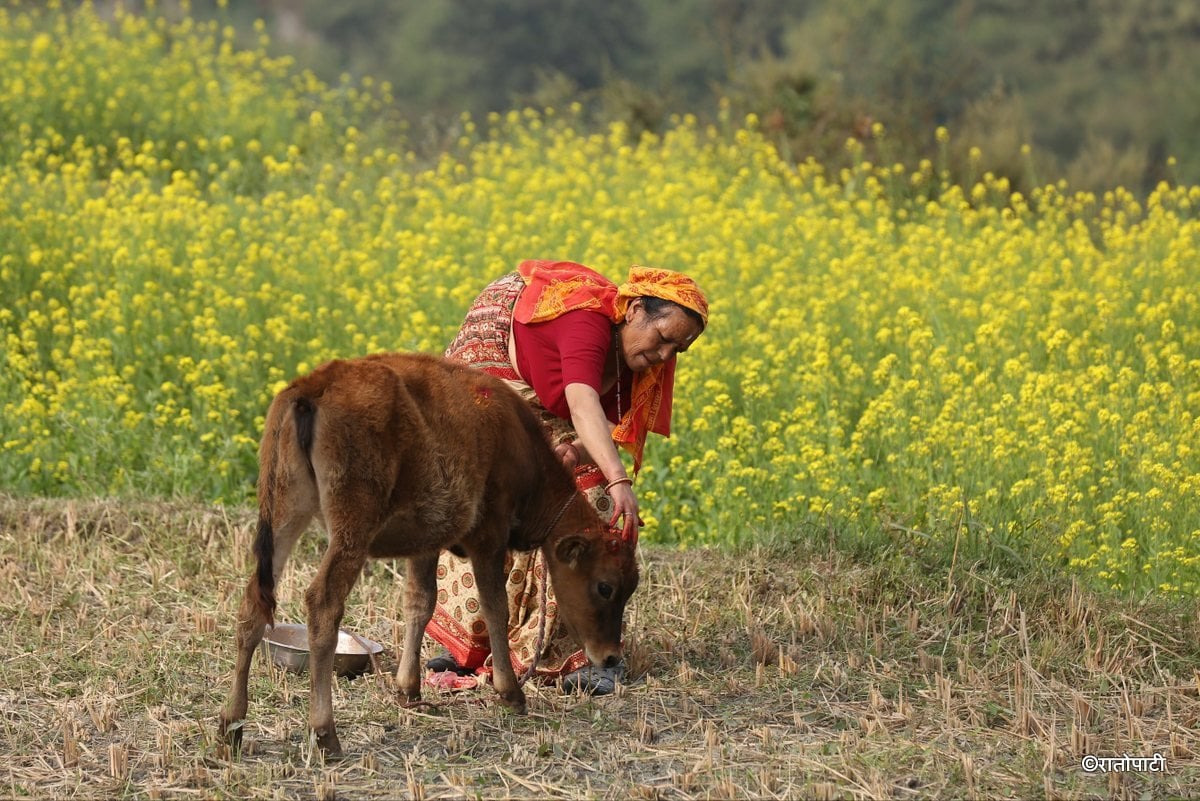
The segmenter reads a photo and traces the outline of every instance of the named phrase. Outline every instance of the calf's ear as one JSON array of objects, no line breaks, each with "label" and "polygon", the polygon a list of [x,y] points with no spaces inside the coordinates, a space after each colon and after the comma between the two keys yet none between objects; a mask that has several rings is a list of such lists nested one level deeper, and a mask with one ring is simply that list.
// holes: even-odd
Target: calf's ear
[{"label": "calf's ear", "polygon": [[583,537],[576,535],[569,535],[560,540],[556,547],[555,554],[559,561],[568,565],[571,569],[575,569],[579,561],[588,555],[592,547],[592,543]]}]

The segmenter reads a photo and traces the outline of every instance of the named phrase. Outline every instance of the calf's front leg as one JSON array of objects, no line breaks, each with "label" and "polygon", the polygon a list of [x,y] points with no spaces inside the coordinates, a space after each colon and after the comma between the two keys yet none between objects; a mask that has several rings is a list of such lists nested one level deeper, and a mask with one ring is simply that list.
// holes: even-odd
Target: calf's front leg
[{"label": "calf's front leg", "polygon": [[471,560],[476,579],[477,590],[484,618],[489,634],[493,664],[493,681],[502,703],[518,714],[525,714],[527,710],[526,697],[518,682],[512,667],[507,631],[509,614],[507,595],[505,590],[506,572],[506,550],[502,545],[492,553],[471,553]]},{"label": "calf's front leg", "polygon": [[435,607],[437,591],[436,575],[438,560],[438,553],[429,554],[408,558],[405,597],[404,601],[405,633],[403,648],[397,673],[397,684],[402,694],[411,702],[420,699],[421,676],[420,661],[422,639]]}]

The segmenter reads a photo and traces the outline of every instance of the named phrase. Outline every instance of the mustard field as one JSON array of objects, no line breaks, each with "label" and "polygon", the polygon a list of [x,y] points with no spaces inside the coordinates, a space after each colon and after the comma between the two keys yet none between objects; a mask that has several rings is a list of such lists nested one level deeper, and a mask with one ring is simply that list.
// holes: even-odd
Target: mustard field
[{"label": "mustard field", "polygon": [[[672,438],[651,440],[638,485],[650,543],[733,544],[795,531],[892,541],[945,570],[994,554],[1016,565],[1050,562],[1114,589],[1196,594],[1200,586],[1200,187],[1162,185],[1147,198],[1120,189],[1094,196],[1052,184],[1022,197],[995,175],[952,186],[938,164],[872,164],[849,142],[850,169],[781,161],[752,118],[705,126],[681,117],[665,135],[635,137],[618,124],[601,134],[586,133],[578,109],[523,111],[462,124],[439,158],[418,156],[397,127],[384,125],[388,86],[322,83],[258,49],[240,50],[230,29],[198,21],[17,8],[0,12],[0,435],[0,488],[18,495],[189,497],[240,505],[252,500],[257,440],[271,395],[289,379],[329,359],[388,349],[442,351],[478,290],[525,258],[562,258],[585,262],[619,281],[633,262],[685,270],[708,291],[712,308],[709,330],[680,361]],[[886,131],[877,126],[872,151],[886,151]]]}]

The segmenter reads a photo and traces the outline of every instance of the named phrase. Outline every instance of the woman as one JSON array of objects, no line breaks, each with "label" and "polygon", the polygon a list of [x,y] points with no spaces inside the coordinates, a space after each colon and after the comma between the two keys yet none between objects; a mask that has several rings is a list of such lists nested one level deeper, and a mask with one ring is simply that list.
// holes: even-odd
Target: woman
[{"label": "woman", "polygon": [[[563,463],[575,470],[576,482],[603,519],[620,528],[626,540],[637,542],[638,500],[617,448],[624,447],[631,454],[636,476],[648,431],[668,436],[675,356],[686,350],[707,325],[707,301],[693,280],[677,272],[635,266],[620,288],[588,267],[571,262],[531,260],[489,285],[472,304],[458,334],[445,355],[502,378],[525,398],[540,417]],[[592,692],[610,692],[617,676],[585,671],[586,656],[568,644],[566,633],[555,625],[557,606],[547,581],[540,550],[511,553],[509,575],[509,637],[514,668],[520,676],[535,662],[537,675],[547,680],[566,676],[565,686],[583,685]],[[439,601],[427,633],[449,651],[426,664],[431,670],[466,674],[489,669],[488,637],[474,589],[474,579],[467,561],[444,552],[438,566]]]}]

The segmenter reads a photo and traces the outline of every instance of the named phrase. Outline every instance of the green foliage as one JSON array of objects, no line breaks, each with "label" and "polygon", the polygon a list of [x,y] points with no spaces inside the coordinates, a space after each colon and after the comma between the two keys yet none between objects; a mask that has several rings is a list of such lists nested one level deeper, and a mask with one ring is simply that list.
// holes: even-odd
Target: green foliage
[{"label": "green foliage", "polygon": [[[1069,178],[1074,186],[1095,189],[1113,185],[1149,191],[1161,179],[1189,182],[1200,178],[1200,58],[1200,6],[1163,0],[980,3],[973,0],[765,0],[615,0],[603,3],[536,0],[437,0],[397,4],[386,0],[306,1],[299,5],[277,1],[263,4],[281,48],[332,81],[342,72],[390,80],[402,112],[411,120],[454,122],[462,110],[478,115],[522,105],[582,101],[600,126],[616,119],[661,132],[672,112],[693,112],[703,120],[717,119],[721,97],[733,100],[735,112],[755,112],[790,158],[842,165],[846,138],[866,139],[873,121],[886,124],[890,150],[867,155],[909,161],[936,153],[930,132],[942,124],[953,133],[948,166],[960,175],[972,170],[995,172],[1027,191],[1039,179]],[[1020,148],[1032,144],[1036,175]]]},{"label": "green foliage", "polygon": [[886,122],[892,136],[918,152],[935,124],[945,124],[955,133],[958,160],[973,145],[983,150],[983,167],[1019,180],[1021,168],[1013,169],[1017,141],[1035,146],[1052,177],[1067,176],[1075,186],[1091,188],[1120,184],[1133,189],[1150,189],[1162,178],[1193,180],[1200,175],[1200,144],[1193,134],[1200,110],[1200,61],[1193,56],[1200,44],[1200,7],[1163,0],[1139,0],[1118,4],[1097,0],[1047,4],[1028,0],[1012,3],[977,3],[966,0],[873,1],[853,4],[815,3],[813,13],[789,32],[789,51],[819,76],[839,75],[847,100]]},{"label": "green foliage", "polygon": [[590,0],[447,0],[448,14],[435,33],[434,45],[467,57],[478,70],[471,76],[469,88],[490,101],[486,110],[499,110],[496,100],[523,96],[534,90],[540,75],[562,75],[584,91],[600,87],[614,67],[637,70],[636,60],[641,48],[641,9],[635,0],[607,0],[601,4]]}]

